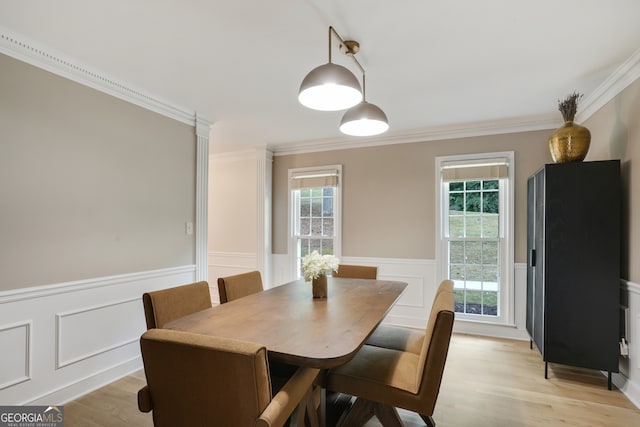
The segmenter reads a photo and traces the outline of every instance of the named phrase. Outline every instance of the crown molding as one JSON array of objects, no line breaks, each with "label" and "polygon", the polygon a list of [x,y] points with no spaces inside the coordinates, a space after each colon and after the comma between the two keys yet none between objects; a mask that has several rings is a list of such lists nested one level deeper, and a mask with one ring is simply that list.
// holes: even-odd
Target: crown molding
[{"label": "crown molding", "polygon": [[8,29],[0,25],[0,52],[16,59],[110,95],[162,115],[192,126],[197,126],[198,121],[206,122],[205,118],[197,117],[195,111],[178,106],[160,98],[144,92],[144,91],[66,55]]},{"label": "crown molding", "polygon": [[312,152],[327,151],[409,143],[422,142],[460,138],[523,132],[552,129],[558,128],[562,123],[555,114],[486,121],[440,126],[387,135],[379,137],[359,138],[341,138],[306,141],[268,146],[276,156],[307,153]]},{"label": "crown molding", "polygon": [[211,153],[209,157],[212,161],[221,163],[226,162],[234,162],[246,160],[254,160],[262,158],[266,158],[268,160],[272,160],[272,153],[268,150],[259,147],[257,148],[249,148],[241,150],[226,152],[215,153]]},{"label": "crown molding", "polygon": [[577,115],[578,122],[584,122],[606,104],[614,98],[632,83],[640,77],[640,49],[638,49],[624,62],[601,84],[582,101],[581,106],[581,110]]},{"label": "crown molding", "polygon": [[210,132],[212,124],[210,121],[202,117],[196,112],[194,116],[195,120],[196,136],[204,138],[208,140],[210,136]]},{"label": "crown molding", "polygon": [[[555,129],[563,124],[556,114],[545,115],[481,122],[473,122],[429,128],[379,137],[351,139],[346,137],[330,139],[305,141],[286,144],[271,145],[270,148],[276,156],[314,152],[369,147],[375,146],[429,141],[510,133],[525,132],[539,130]],[[640,77],[640,49],[638,49],[590,94],[582,101],[581,110],[577,115],[577,121],[584,122],[632,83]]]}]

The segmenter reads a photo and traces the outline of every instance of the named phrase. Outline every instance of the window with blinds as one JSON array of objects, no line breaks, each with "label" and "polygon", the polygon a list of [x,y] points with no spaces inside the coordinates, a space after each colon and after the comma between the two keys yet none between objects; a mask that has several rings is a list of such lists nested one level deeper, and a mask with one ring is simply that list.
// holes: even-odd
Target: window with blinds
[{"label": "window with blinds", "polygon": [[341,165],[316,168],[293,169],[289,171],[291,215],[290,255],[297,277],[302,277],[301,268],[301,261],[304,256],[315,250],[322,254],[340,255],[340,223]]},{"label": "window with blinds", "polygon": [[496,322],[506,322],[513,307],[507,297],[511,283],[512,257],[508,254],[513,252],[510,236],[512,210],[510,200],[510,170],[513,166],[513,153],[506,155],[487,157],[460,156],[440,158],[438,163],[440,196],[440,250],[443,275],[454,282],[455,310],[458,317]]}]

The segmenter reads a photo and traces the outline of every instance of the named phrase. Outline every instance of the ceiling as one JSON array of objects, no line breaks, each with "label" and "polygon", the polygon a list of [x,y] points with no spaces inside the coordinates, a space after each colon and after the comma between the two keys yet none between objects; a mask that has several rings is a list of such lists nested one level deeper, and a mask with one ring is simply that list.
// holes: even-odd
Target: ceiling
[{"label": "ceiling", "polygon": [[[337,128],[343,112],[322,112],[306,109],[297,102],[298,85],[309,70],[328,61],[328,26],[333,25],[343,38],[360,41],[361,50],[357,57],[367,72],[367,100],[381,107],[387,114],[391,128],[383,138],[426,132],[430,129],[464,127],[503,120],[560,119],[556,102],[575,90],[585,94],[585,100],[640,47],[640,2],[636,0],[543,0],[533,1],[497,0],[245,0],[241,1],[219,0],[27,0],[0,0],[0,26],[23,36],[157,98],[196,112],[213,123],[210,139],[213,153],[258,146],[281,147],[296,143],[353,141],[355,137],[342,136]],[[348,67],[359,77],[357,69],[334,45],[333,61]]]}]

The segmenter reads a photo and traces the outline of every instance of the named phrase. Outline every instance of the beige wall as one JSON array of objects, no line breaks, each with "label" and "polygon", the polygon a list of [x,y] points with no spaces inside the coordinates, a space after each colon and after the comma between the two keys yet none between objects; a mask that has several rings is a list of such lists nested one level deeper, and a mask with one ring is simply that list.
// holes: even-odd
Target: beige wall
[{"label": "beige wall", "polygon": [[0,291],[117,274],[193,264],[195,260],[195,239],[185,234],[185,221],[195,221],[195,133],[194,128],[0,54]]},{"label": "beige wall", "polygon": [[633,83],[586,121],[582,124],[589,128],[592,135],[591,146],[586,160],[596,160],[621,159],[623,197],[622,240],[622,253],[621,277],[636,283],[640,283],[640,79]]},{"label": "beige wall", "polygon": [[435,160],[436,156],[503,151],[514,151],[516,172],[515,197],[516,262],[526,262],[526,179],[545,163],[552,162],[546,141],[553,131],[532,132],[373,147],[294,155],[275,156],[273,166],[273,253],[287,253],[287,172],[289,168],[336,164],[343,164],[343,234],[342,255],[347,256],[429,259],[435,259]]},{"label": "beige wall", "polygon": [[210,162],[209,175],[209,233],[208,250],[212,252],[233,253],[256,253],[257,213],[257,162],[255,156],[242,158],[228,159],[217,159],[213,157]]}]

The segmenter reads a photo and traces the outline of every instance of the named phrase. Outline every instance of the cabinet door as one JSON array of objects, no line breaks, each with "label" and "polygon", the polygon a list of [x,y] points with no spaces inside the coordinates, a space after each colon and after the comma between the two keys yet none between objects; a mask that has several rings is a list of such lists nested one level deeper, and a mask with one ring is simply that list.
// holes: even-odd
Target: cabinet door
[{"label": "cabinet door", "polygon": [[534,333],[534,285],[535,287],[534,269],[536,261],[534,249],[534,245],[535,229],[534,225],[535,205],[535,181],[534,177],[529,177],[527,185],[527,287],[526,310],[526,328],[532,340]]},{"label": "cabinet door", "polygon": [[545,307],[546,303],[545,295],[546,291],[545,278],[545,259],[546,255],[545,244],[545,186],[546,186],[544,169],[535,175],[535,190],[534,195],[535,199],[534,220],[534,237],[533,242],[536,253],[536,264],[533,270],[534,278],[534,336],[534,340],[539,350],[545,359],[546,345],[546,333],[545,329],[546,325],[546,311]]},{"label": "cabinet door", "polygon": [[548,361],[588,368],[617,371],[617,357],[619,289],[619,230],[620,224],[619,169],[618,162],[587,162],[572,164],[546,165],[546,186],[545,249],[547,253],[545,260],[545,350],[542,356]]}]

